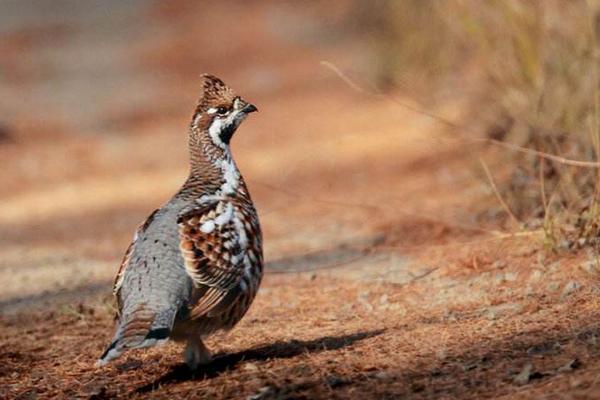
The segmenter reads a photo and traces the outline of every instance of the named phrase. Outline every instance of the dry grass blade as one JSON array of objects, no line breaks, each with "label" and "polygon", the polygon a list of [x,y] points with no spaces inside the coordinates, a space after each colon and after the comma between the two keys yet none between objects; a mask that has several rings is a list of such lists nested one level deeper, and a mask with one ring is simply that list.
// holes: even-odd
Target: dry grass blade
[{"label": "dry grass blade", "polygon": [[486,163],[480,157],[479,161],[493,190],[495,195],[505,210],[512,220],[520,226],[524,225],[515,215],[507,204],[498,190],[492,175]]}]

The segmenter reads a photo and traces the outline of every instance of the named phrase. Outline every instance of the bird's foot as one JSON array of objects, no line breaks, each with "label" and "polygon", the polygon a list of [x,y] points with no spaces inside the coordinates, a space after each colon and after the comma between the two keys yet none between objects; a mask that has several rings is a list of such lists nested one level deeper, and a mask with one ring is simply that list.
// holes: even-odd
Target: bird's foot
[{"label": "bird's foot", "polygon": [[191,370],[196,370],[200,366],[209,364],[213,360],[210,352],[201,339],[195,339],[189,338],[186,347],[184,351],[184,358],[186,363]]}]

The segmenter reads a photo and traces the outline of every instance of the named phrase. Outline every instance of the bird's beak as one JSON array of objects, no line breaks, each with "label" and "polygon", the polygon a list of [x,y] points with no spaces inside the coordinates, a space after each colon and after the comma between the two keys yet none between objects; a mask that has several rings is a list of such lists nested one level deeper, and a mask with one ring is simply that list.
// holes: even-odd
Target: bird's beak
[{"label": "bird's beak", "polygon": [[259,110],[252,104],[248,103],[243,107],[241,111],[245,113],[246,114],[253,113],[251,112],[256,112]]}]

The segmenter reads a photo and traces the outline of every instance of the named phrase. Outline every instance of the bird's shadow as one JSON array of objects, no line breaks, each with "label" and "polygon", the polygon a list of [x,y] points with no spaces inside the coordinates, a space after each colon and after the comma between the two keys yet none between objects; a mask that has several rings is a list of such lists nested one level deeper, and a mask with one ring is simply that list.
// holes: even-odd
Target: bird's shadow
[{"label": "bird's shadow", "polygon": [[239,363],[243,361],[255,360],[257,361],[278,358],[289,358],[306,353],[315,353],[328,350],[336,350],[350,345],[356,342],[381,334],[384,330],[383,329],[338,336],[329,336],[307,341],[292,340],[285,342],[278,342],[230,354],[218,354],[211,363],[196,371],[192,371],[184,364],[180,364],[172,368],[169,372],[150,383],[135,389],[136,393],[146,393],[154,390],[163,385],[192,380],[203,380],[215,377],[226,371],[234,368]]}]

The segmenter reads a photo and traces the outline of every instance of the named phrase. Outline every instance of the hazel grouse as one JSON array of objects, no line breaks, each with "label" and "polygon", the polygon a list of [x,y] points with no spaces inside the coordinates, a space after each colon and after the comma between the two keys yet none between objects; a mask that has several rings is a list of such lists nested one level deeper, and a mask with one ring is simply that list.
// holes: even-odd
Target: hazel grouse
[{"label": "hazel grouse", "polygon": [[162,207],[154,211],[138,229],[125,255],[115,280],[114,289],[118,309],[116,331],[110,344],[99,360],[97,365],[103,365],[130,349],[153,346],[169,339],[187,342],[184,354],[185,361],[192,369],[210,361],[210,353],[202,340],[216,331],[231,329],[245,315],[257,292],[263,273],[262,236],[256,211],[245,183],[232,157],[229,143],[235,131],[248,114],[257,110],[255,106],[243,100],[219,79],[210,75],[203,75],[203,90],[194,113],[189,132],[190,174],[180,190]]}]

